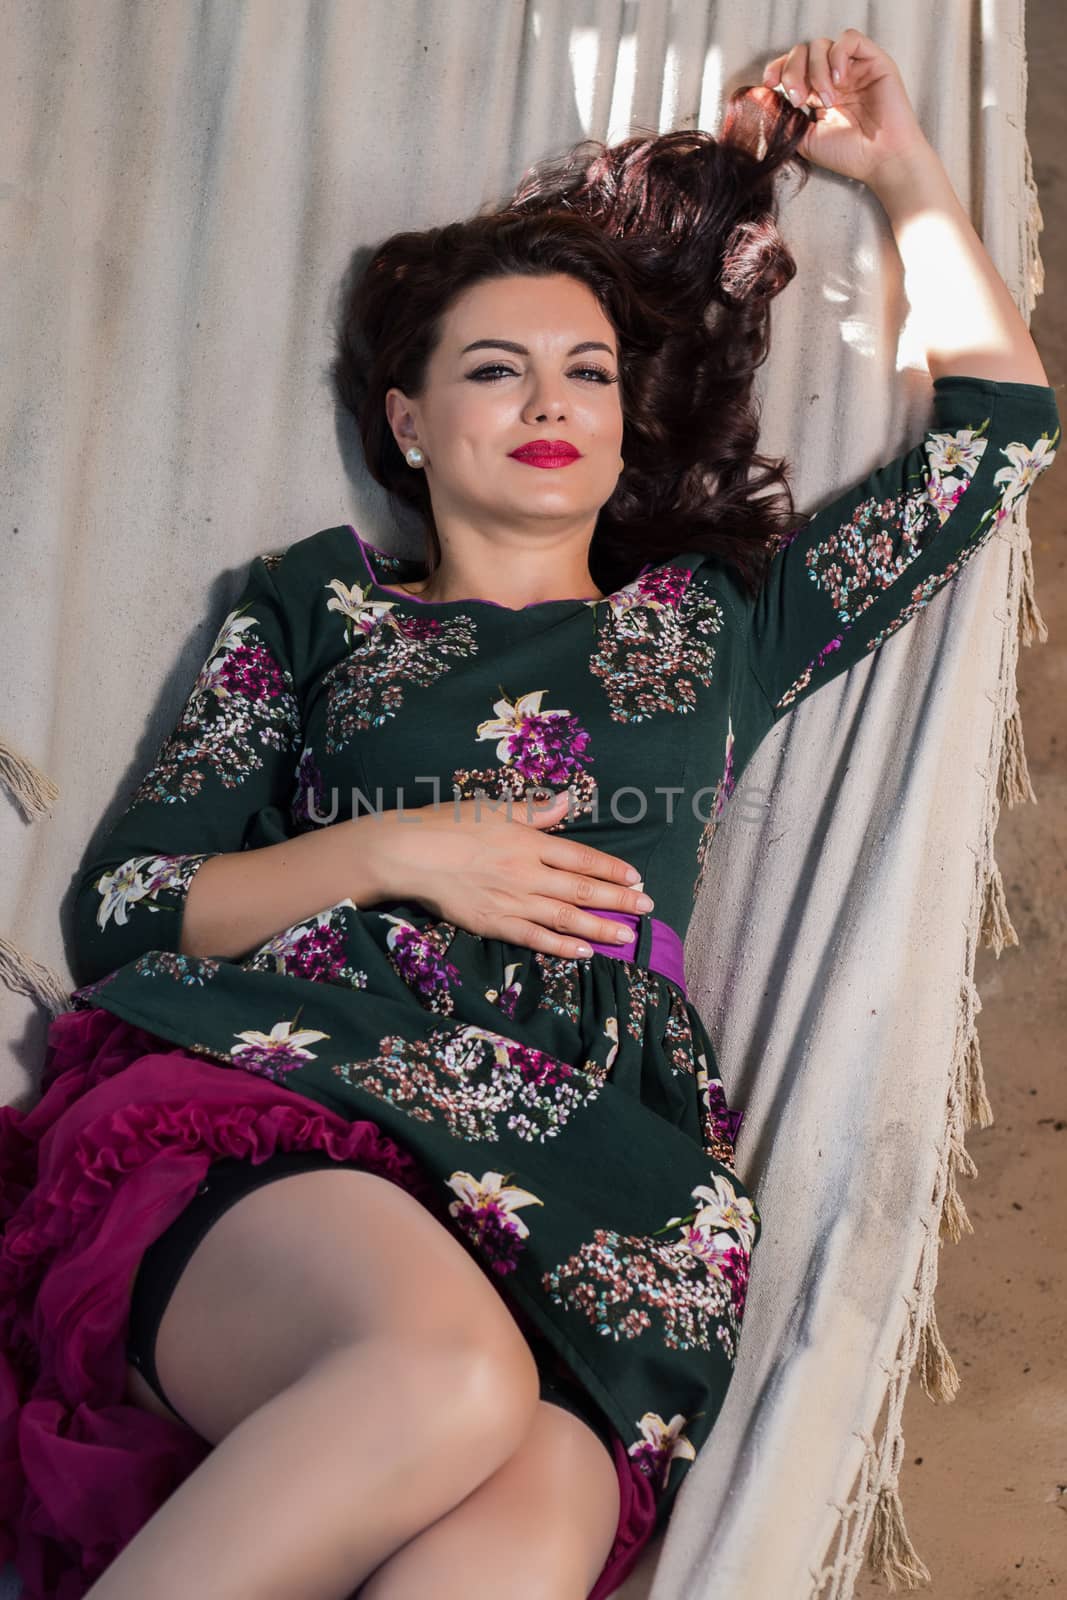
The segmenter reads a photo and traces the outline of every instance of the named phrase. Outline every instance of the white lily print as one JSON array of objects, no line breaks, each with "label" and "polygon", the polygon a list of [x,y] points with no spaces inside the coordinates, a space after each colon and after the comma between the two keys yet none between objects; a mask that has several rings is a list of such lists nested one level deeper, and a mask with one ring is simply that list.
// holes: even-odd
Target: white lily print
[{"label": "white lily print", "polygon": [[452,1174],[447,1183],[460,1197],[449,1206],[449,1213],[479,1251],[495,1276],[505,1276],[515,1272],[522,1250],[522,1241],[530,1236],[523,1220],[513,1213],[519,1205],[543,1205],[538,1197],[521,1188],[507,1186],[501,1173],[485,1172],[480,1182],[469,1173],[460,1171]]},{"label": "white lily print", "polygon": [[[745,1250],[750,1253],[755,1238],[754,1205],[747,1196],[739,1197],[727,1178],[720,1173],[713,1177],[712,1186],[700,1185],[691,1192],[693,1197],[707,1202],[696,1214],[692,1227],[706,1235],[711,1228],[733,1228],[738,1235]],[[721,1247],[732,1246],[735,1241],[716,1237],[712,1242]]]},{"label": "white lily print", "polygon": [[245,631],[258,626],[257,617],[231,612],[223,622],[207,660],[199,673],[193,692],[209,689],[220,699],[229,698],[232,692],[223,681],[223,674],[229,653],[243,643],[242,636]]},{"label": "white lily print", "polygon": [[520,730],[525,719],[532,716],[568,716],[568,711],[562,708],[554,710],[542,710],[540,704],[541,698],[546,691],[542,689],[519,696],[514,703],[506,698],[494,702],[493,707],[496,717],[477,724],[477,738],[481,740],[495,738],[499,740],[496,750],[497,758],[503,762],[508,762],[510,738]]},{"label": "white lily print", "polygon": [[1009,505],[1028,489],[1040,473],[1050,466],[1056,455],[1052,440],[1043,435],[1034,445],[1029,447],[1021,442],[1013,442],[1003,447],[1002,453],[1008,457],[1011,465],[1000,468],[994,475],[994,483],[1004,485],[1004,500]]},{"label": "white lily print", "polygon": [[530,1191],[514,1186],[506,1185],[503,1174],[493,1171],[485,1172],[479,1181],[468,1172],[458,1170],[447,1180],[447,1184],[460,1198],[449,1206],[450,1214],[455,1215],[465,1206],[479,1212],[491,1208],[507,1217],[511,1231],[521,1238],[529,1237],[529,1230],[524,1221],[515,1214],[517,1207],[531,1205],[543,1206],[544,1202]]},{"label": "white lily print", "polygon": [[312,1029],[293,1030],[293,1022],[283,1020],[273,1025],[269,1034],[254,1030],[239,1032],[234,1036],[245,1042],[232,1047],[231,1054],[235,1057],[245,1052],[255,1052],[259,1055],[294,1056],[306,1060],[315,1059],[315,1053],[307,1049],[306,1045],[330,1037],[327,1033]]},{"label": "white lily print", "polygon": [[[196,867],[208,858],[208,854],[177,856],[144,856],[131,858],[98,879],[95,886],[102,896],[96,916],[97,925],[103,929],[113,915],[116,925],[126,926],[129,909],[145,899],[151,900],[161,889],[185,889]],[[149,904],[147,909],[154,912],[164,909],[158,905]]]},{"label": "white lily print", "polygon": [[349,587],[336,577],[323,587],[334,590],[334,597],[327,602],[327,610],[341,613],[349,624],[354,624],[362,633],[368,633],[395,607],[395,602],[368,598],[369,586],[363,587],[357,583]]},{"label": "white lily print", "polygon": [[926,452],[933,472],[939,476],[960,469],[968,478],[973,476],[984,454],[988,441],[970,428],[953,433],[931,433],[926,440]]},{"label": "white lily print", "polygon": [[671,1462],[679,1458],[691,1461],[696,1459],[696,1450],[690,1440],[682,1431],[688,1419],[680,1414],[675,1414],[668,1424],[657,1412],[646,1412],[638,1422],[644,1440],[631,1446],[628,1453],[636,1456],[651,1455],[661,1467],[661,1484],[666,1486]]}]

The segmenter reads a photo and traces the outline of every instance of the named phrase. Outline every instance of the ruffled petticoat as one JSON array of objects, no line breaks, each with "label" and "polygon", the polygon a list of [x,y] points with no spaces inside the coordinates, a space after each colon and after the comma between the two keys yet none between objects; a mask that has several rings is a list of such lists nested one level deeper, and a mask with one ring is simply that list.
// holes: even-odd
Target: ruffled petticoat
[{"label": "ruffled petticoat", "polygon": [[[338,1160],[354,1159],[412,1193],[443,1221],[441,1205],[416,1160],[369,1121],[351,1122],[263,1077],[219,1066],[97,1008],[63,1013],[50,1024],[40,1100],[29,1110],[0,1109],[0,1564],[14,1561],[24,1586],[21,1600],[78,1600],[178,1486],[211,1453],[208,1443],[177,1422],[155,1416],[125,1401],[130,1282],[146,1249],[191,1200],[212,1161],[226,1156],[261,1161],[280,1150],[323,1150]],[[614,1545],[588,1600],[606,1600],[627,1576],[656,1527],[652,1485],[612,1434],[622,1507]]]}]

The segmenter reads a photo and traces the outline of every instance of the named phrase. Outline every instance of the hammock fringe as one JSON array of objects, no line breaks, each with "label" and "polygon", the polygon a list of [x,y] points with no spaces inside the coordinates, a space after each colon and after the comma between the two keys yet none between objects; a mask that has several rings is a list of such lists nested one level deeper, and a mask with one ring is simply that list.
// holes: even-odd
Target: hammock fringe
[{"label": "hammock fringe", "polygon": [[1037,798],[1032,786],[1024,745],[1020,710],[1017,702],[1005,726],[1004,748],[998,788],[998,798],[1010,807],[1026,800],[1036,803]]},{"label": "hammock fringe", "polygon": [[1027,540],[1022,548],[1023,566],[1023,578],[1021,591],[1019,624],[1022,643],[1027,646],[1031,646],[1035,639],[1042,643],[1047,642],[1048,630],[1036,602],[1031,544]]},{"label": "hammock fringe", "polygon": [[71,1008],[71,995],[65,991],[60,977],[50,968],[38,962],[4,936],[0,934],[0,980],[12,991],[26,995],[47,1010],[54,1017]]},{"label": "hammock fringe", "polygon": [[872,1535],[871,1564],[875,1572],[886,1581],[891,1590],[896,1590],[897,1579],[907,1588],[914,1588],[931,1580],[931,1573],[916,1552],[906,1529],[901,1502],[895,1485],[883,1485],[878,1492],[874,1510]]},{"label": "hammock fringe", "polygon": [[975,1030],[968,1041],[965,1057],[965,1109],[966,1125],[984,1128],[992,1125],[994,1118],[990,1102],[987,1096],[978,1035]]},{"label": "hammock fringe", "polygon": [[983,945],[992,949],[998,958],[1006,946],[1018,946],[1019,938],[1008,911],[1003,881],[999,868],[994,861],[986,883],[980,931],[980,935]]},{"label": "hammock fringe", "polygon": [[22,808],[27,820],[35,821],[48,814],[59,795],[59,787],[27,758],[18,753],[8,741],[0,736],[0,781]]},{"label": "hammock fringe", "polygon": [[917,1368],[922,1387],[927,1396],[936,1403],[949,1403],[955,1399],[960,1385],[959,1373],[939,1331],[932,1297],[930,1298],[920,1332]]},{"label": "hammock fringe", "polygon": [[[1009,617],[1015,601],[1016,627],[1006,629],[988,770],[997,772],[996,783],[989,783],[981,849],[975,853],[975,879],[959,1003],[959,1016],[930,1215],[938,1218],[937,1229],[921,1218],[926,1231],[917,1274],[917,1287],[889,1374],[879,1437],[862,1433],[867,1445],[849,1500],[833,1503],[840,1518],[822,1567],[813,1571],[809,1600],[851,1600],[865,1551],[868,1569],[890,1587],[915,1588],[931,1582],[931,1573],[916,1552],[906,1528],[898,1484],[904,1446],[902,1419],[904,1397],[912,1371],[917,1370],[923,1390],[935,1403],[951,1402],[959,1392],[960,1376],[937,1326],[934,1299],[941,1242],[946,1237],[955,1242],[974,1229],[958,1189],[957,1174],[977,1176],[977,1167],[964,1145],[964,1132],[970,1126],[988,1127],[994,1119],[985,1084],[976,1024],[981,1002],[973,977],[979,941],[997,952],[1020,941],[1008,913],[1002,878],[992,846],[1002,803],[1036,802],[1025,757],[1021,716],[1015,691],[1019,643],[1046,642],[1049,633],[1035,601],[1031,541],[1022,509],[1014,516],[1007,589]],[[1025,254],[1016,299],[1027,322],[1045,279],[1037,238],[1043,226],[1029,145],[1024,137],[1026,226]],[[1027,90],[1025,46],[1021,27],[1018,35],[1023,101]]]}]

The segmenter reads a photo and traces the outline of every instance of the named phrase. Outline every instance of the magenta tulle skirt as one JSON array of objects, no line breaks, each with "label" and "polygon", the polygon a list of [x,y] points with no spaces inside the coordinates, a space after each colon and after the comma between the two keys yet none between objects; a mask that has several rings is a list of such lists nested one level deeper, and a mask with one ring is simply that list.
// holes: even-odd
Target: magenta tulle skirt
[{"label": "magenta tulle skirt", "polygon": [[[441,1204],[417,1161],[369,1121],[351,1122],[266,1079],[208,1061],[97,1008],[62,1013],[50,1024],[40,1100],[28,1111],[0,1107],[0,1566],[13,1561],[23,1582],[22,1600],[78,1600],[212,1448],[180,1423],[155,1416],[125,1401],[130,1282],[145,1251],[191,1200],[212,1161],[228,1156],[262,1161],[277,1151],[320,1149],[340,1160],[359,1159],[367,1169],[401,1185],[442,1217]],[[588,1600],[606,1600],[629,1573],[655,1528],[653,1487],[612,1435],[622,1505],[614,1546]]]}]

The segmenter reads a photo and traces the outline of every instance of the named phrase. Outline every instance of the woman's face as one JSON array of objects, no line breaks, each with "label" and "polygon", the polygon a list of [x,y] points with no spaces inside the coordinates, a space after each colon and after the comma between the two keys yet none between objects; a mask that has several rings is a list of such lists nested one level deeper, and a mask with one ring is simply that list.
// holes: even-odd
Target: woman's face
[{"label": "woman's face", "polygon": [[[544,277],[510,276],[474,284],[455,301],[444,318],[441,339],[428,363],[424,393],[416,399],[395,388],[386,395],[387,416],[402,452],[417,442],[424,454],[427,479],[437,530],[447,530],[449,519],[486,530],[501,526],[581,531],[588,540],[600,509],[615,489],[622,467],[620,452],[623,433],[617,335],[593,293],[583,282],[562,273]],[[514,458],[511,451],[537,440],[566,441],[581,453],[570,465],[538,467]]]}]

